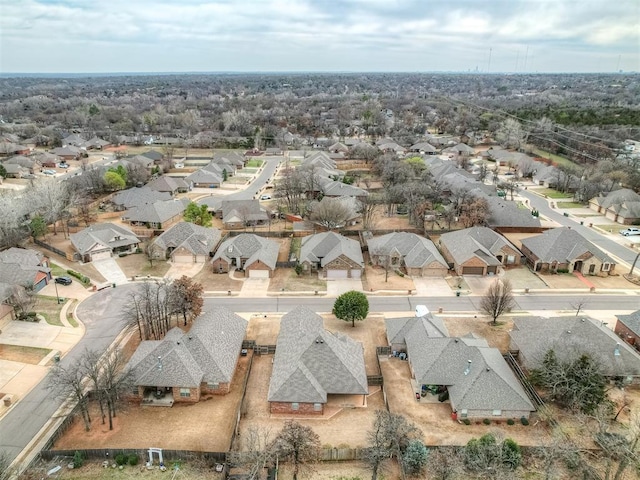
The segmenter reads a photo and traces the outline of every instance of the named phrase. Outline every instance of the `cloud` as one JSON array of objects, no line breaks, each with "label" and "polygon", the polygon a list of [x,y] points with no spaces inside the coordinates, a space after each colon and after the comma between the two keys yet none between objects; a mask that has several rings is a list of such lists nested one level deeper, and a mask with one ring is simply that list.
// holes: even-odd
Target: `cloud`
[{"label": "cloud", "polygon": [[577,66],[571,52],[591,49],[594,58],[622,56],[621,68],[640,70],[640,2],[633,0],[578,2],[566,0],[498,0],[490,2],[471,0],[331,0],[254,0],[232,1],[181,0],[5,0],[0,21],[1,71],[40,71],[67,72],[120,71],[336,70],[401,71],[486,69],[489,48],[492,52],[492,71],[514,69],[516,59],[528,50],[536,56],[536,71],[565,71],[570,57],[575,70],[594,71],[594,62],[582,55]]}]

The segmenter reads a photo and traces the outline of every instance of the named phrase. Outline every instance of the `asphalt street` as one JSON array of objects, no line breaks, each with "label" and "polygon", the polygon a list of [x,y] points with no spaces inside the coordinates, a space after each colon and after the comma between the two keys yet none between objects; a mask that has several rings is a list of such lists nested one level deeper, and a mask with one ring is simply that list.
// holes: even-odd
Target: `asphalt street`
[{"label": "asphalt street", "polygon": [[256,198],[256,196],[267,183],[274,174],[279,163],[283,158],[279,156],[275,156],[273,157],[265,157],[265,162],[263,170],[253,182],[244,190],[234,193],[225,196],[225,200],[247,200]]}]

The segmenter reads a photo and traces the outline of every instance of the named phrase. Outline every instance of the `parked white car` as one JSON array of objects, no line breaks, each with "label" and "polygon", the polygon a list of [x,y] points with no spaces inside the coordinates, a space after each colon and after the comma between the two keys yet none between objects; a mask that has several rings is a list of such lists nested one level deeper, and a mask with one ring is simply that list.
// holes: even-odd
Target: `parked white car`
[{"label": "parked white car", "polygon": [[620,234],[624,236],[639,235],[640,235],[640,228],[632,227],[620,231]]},{"label": "parked white car", "polygon": [[46,175],[56,175],[56,171],[54,170],[42,170],[42,173]]},{"label": "parked white car", "polygon": [[270,200],[272,198],[271,195],[265,194],[264,194],[260,196],[260,200]]}]

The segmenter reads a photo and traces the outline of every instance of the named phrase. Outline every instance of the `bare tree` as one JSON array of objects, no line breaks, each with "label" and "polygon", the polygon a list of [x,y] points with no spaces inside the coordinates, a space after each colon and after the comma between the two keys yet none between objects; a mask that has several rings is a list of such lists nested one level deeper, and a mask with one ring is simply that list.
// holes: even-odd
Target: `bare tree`
[{"label": "bare tree", "polygon": [[91,427],[91,419],[88,406],[89,402],[86,393],[86,372],[81,363],[77,363],[68,367],[58,364],[52,368],[47,378],[46,388],[50,390],[57,398],[64,399],[71,398],[75,400],[79,407],[86,431],[89,431]]},{"label": "bare tree", "polygon": [[66,182],[60,182],[53,179],[37,183],[26,191],[35,210],[40,213],[48,224],[53,224],[53,234],[57,235],[57,222],[63,218],[64,214],[71,206],[76,204],[77,199],[75,194],[68,188]]},{"label": "bare tree", "polygon": [[526,142],[527,135],[519,121],[512,118],[507,118],[500,126],[500,127],[496,133],[497,140],[504,146],[508,148],[512,148],[519,150],[523,147]]},{"label": "bare tree", "polygon": [[203,286],[199,283],[184,275],[180,278],[173,281],[170,285],[170,297],[172,304],[172,311],[177,315],[182,316],[185,327],[188,321],[200,315],[203,305]]},{"label": "bare tree", "polygon": [[404,450],[411,440],[417,439],[421,438],[420,430],[403,416],[398,414],[394,414],[384,410],[378,410],[371,430],[367,433],[368,441],[367,447],[363,452],[363,460],[372,468],[372,480],[376,480],[380,467],[385,460],[394,457],[401,461]]},{"label": "bare tree", "polygon": [[157,340],[162,339],[167,332],[173,325],[172,320],[173,311],[170,286],[167,281],[162,280],[160,281],[147,281],[142,283],[139,288],[129,293],[127,302],[123,309],[123,315],[129,326],[138,329],[141,341],[150,339]]},{"label": "bare tree", "polygon": [[231,452],[231,457],[233,465],[246,469],[246,475],[248,475],[248,480],[257,480],[262,477],[263,470],[272,462],[275,457],[275,453],[273,449],[272,432],[269,427],[262,427],[250,426],[246,434],[243,435],[242,442],[243,449],[239,452]]},{"label": "bare tree", "polygon": [[515,301],[512,292],[511,282],[505,279],[496,279],[489,287],[487,291],[480,301],[480,311],[490,317],[493,325],[497,325],[497,319],[503,314],[510,311],[515,305]]},{"label": "bare tree", "polygon": [[11,286],[11,295],[7,300],[7,304],[13,307],[19,318],[25,315],[32,310],[37,300],[34,289],[34,285],[31,283],[25,286],[17,285]]},{"label": "bare tree", "polygon": [[575,316],[578,316],[583,309],[587,306],[588,302],[587,298],[582,297],[577,299],[570,305],[576,310],[576,312]]},{"label": "bare tree", "polygon": [[311,215],[311,220],[326,228],[331,230],[344,227],[347,221],[351,218],[352,214],[350,207],[340,199],[336,198],[324,198],[314,206]]},{"label": "bare tree", "polygon": [[457,478],[458,474],[463,470],[463,462],[460,450],[458,447],[438,447],[431,450],[428,457],[427,464],[427,468],[435,480],[449,480],[453,478]]},{"label": "bare tree", "polygon": [[272,447],[280,459],[293,463],[293,480],[297,480],[299,472],[303,469],[310,469],[310,464],[318,461],[321,444],[319,437],[310,427],[304,426],[292,420],[286,420],[283,429],[276,435]]}]

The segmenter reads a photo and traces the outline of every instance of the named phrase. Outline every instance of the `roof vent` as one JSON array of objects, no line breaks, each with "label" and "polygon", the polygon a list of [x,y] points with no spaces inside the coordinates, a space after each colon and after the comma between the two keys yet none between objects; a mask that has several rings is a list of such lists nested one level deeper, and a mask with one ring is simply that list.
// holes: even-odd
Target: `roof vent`
[{"label": "roof vent", "polygon": [[180,345],[180,341],[177,341],[177,345]]},{"label": "roof vent", "polygon": [[488,366],[486,369],[487,372],[490,372],[491,370]]},{"label": "roof vent", "polygon": [[157,361],[158,365],[156,366],[158,366],[158,370],[162,370],[163,366],[162,365],[161,357],[159,356],[157,357],[158,363]]},{"label": "roof vent", "polygon": [[469,375],[472,362],[471,360],[468,360],[467,366],[464,372],[465,377],[468,373]]},{"label": "roof vent", "polygon": [[189,335],[188,338],[190,340],[192,340],[193,337],[191,336],[193,335]]},{"label": "roof vent", "polygon": [[584,324],[585,320],[584,317],[583,319],[582,317],[581,322],[583,322]]},{"label": "roof vent", "polygon": [[614,350],[614,356],[620,356],[620,343],[616,343],[616,346]]},{"label": "roof vent", "polygon": [[569,330],[566,331],[567,334],[571,334],[571,331]]}]

